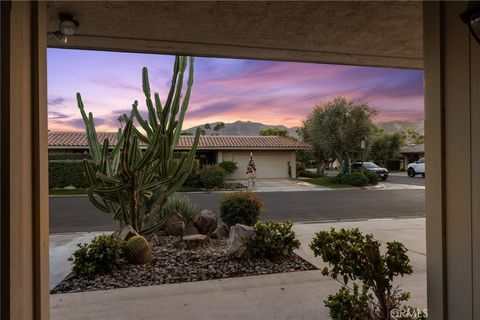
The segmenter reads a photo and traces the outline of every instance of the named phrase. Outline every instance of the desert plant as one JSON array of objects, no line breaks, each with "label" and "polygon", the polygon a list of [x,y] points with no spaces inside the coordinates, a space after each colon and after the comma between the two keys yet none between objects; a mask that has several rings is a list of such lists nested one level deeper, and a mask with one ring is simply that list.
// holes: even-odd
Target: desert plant
[{"label": "desert plant", "polygon": [[73,262],[72,272],[76,275],[81,275],[91,277],[99,273],[107,273],[117,269],[120,264],[122,263],[124,254],[124,242],[119,240],[116,238],[109,235],[98,235],[88,244],[82,243],[77,245],[78,249],[70,256],[68,260]]},{"label": "desert plant", "polygon": [[219,167],[223,169],[226,173],[231,174],[233,174],[238,168],[237,163],[234,161],[226,160],[219,163]]},{"label": "desert plant", "polygon": [[253,237],[247,239],[246,244],[248,254],[253,257],[260,258],[274,258],[292,253],[294,249],[298,249],[300,245],[300,241],[296,237],[295,233],[292,229],[292,222],[288,221],[284,223],[273,221],[268,221],[264,223],[258,222],[254,225],[255,233]]},{"label": "desert plant", "polygon": [[211,189],[220,188],[224,185],[225,181],[225,178],[226,174],[224,170],[218,166],[212,165],[214,166],[206,166],[201,170],[200,174],[200,178],[204,187],[207,189]]},{"label": "desert plant", "polygon": [[235,192],[224,196],[220,204],[220,209],[222,221],[228,226],[232,226],[238,223],[251,226],[258,222],[258,219],[262,211],[263,204],[260,198],[255,194],[251,192]]},{"label": "desert plant", "polygon": [[350,172],[352,173],[348,173],[341,176],[340,181],[343,184],[355,186],[359,187],[368,185],[369,181],[369,179],[365,175],[360,172]]},{"label": "desert plant", "polygon": [[[123,125],[118,131],[115,145],[112,149],[107,138],[100,144],[96,132],[92,113],[86,115],[80,94],[77,93],[78,106],[85,124],[92,162],[83,161],[84,169],[88,184],[87,193],[92,203],[103,212],[112,214],[114,219],[125,225],[129,225],[142,234],[148,234],[160,228],[163,224],[158,217],[167,198],[181,187],[191,171],[200,135],[198,129],[191,150],[187,153],[175,154],[175,149],[182,131],[182,124],[188,105],[193,79],[193,58],[190,58],[187,87],[182,93],[184,74],[188,63],[186,57],[176,57],[171,87],[165,103],[162,107],[159,96],[156,92],[152,101],[147,69],[143,68],[142,79],[148,114],[148,120],[144,120],[138,109],[138,102],[134,101],[129,117],[125,114],[121,117]],[[141,126],[142,132],[133,125],[134,120]]]},{"label": "desert plant", "polygon": [[193,204],[188,196],[176,194],[168,198],[166,202],[161,211],[160,218],[167,217],[173,212],[177,212],[185,219],[186,223],[194,222],[193,221],[198,211],[197,207]]},{"label": "desert plant", "polygon": [[[407,253],[407,249],[399,242],[387,242],[385,254],[380,252],[380,243],[370,234],[363,235],[358,229],[344,230],[337,231],[333,228],[329,231],[317,232],[310,246],[316,256],[321,256],[324,262],[328,263],[330,267],[324,267],[323,275],[329,275],[335,279],[341,276],[344,284],[341,290],[334,295],[329,296],[325,304],[330,310],[330,314],[333,319],[368,319],[379,320],[390,319],[391,310],[402,308],[402,302],[409,299],[409,292],[403,292],[397,287],[393,287],[392,282],[394,277],[413,273]],[[351,294],[347,285],[349,280],[361,280],[361,291],[354,286],[354,290]]]},{"label": "desert plant", "polygon": [[134,236],[127,241],[125,245],[125,256],[130,263],[137,264],[143,264],[151,262],[153,258],[151,247],[147,239],[142,236]]}]

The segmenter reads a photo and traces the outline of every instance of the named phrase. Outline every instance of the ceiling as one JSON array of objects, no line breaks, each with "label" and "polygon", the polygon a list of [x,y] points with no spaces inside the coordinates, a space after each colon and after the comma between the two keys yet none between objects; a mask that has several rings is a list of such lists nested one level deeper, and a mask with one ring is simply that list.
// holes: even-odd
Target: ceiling
[{"label": "ceiling", "polygon": [[423,65],[423,47],[422,2],[259,2],[220,2],[216,1],[188,2],[98,2],[94,1],[80,2],[75,1],[59,2],[48,2],[48,32],[58,31],[58,16],[59,12],[72,14],[80,23],[76,35],[69,38],[67,44],[62,43],[49,34],[48,43],[50,47],[194,55],[205,56],[297,61],[421,69]]}]

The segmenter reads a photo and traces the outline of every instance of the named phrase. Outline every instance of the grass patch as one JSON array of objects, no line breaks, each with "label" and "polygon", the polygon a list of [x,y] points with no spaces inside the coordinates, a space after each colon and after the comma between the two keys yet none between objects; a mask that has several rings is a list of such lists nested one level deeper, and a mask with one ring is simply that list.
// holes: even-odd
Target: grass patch
[{"label": "grass patch", "polygon": [[329,181],[328,180],[327,178],[323,177],[319,178],[314,178],[301,180],[312,184],[319,185],[330,188],[335,189],[349,188],[353,188],[354,186],[349,185],[345,184],[333,183]]},{"label": "grass patch", "polygon": [[58,188],[54,188],[49,190],[49,195],[85,195],[86,193],[85,189],[81,188],[71,189]]}]

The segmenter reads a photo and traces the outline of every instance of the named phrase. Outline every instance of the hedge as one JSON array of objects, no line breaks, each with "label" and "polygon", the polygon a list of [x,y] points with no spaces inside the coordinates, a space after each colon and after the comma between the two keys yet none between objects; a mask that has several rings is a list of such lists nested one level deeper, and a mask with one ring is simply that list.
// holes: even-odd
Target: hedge
[{"label": "hedge", "polygon": [[49,160],[49,188],[63,188],[66,186],[72,185],[77,188],[85,188],[88,186],[84,174],[82,163],[82,161],[68,160]]},{"label": "hedge", "polygon": [[88,155],[90,154],[78,153],[71,153],[61,152],[63,153],[58,152],[60,153],[49,153],[48,157],[49,161],[52,160],[77,160],[90,159],[92,158]]}]

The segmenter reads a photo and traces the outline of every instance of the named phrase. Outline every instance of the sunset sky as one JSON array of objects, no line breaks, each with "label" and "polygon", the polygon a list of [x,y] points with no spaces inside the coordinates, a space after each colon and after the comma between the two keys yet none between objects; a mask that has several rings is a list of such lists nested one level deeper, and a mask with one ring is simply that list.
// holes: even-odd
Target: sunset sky
[{"label": "sunset sky", "polygon": [[[259,122],[272,125],[298,126],[315,105],[337,96],[344,96],[349,99],[366,102],[380,112],[375,121],[408,120],[418,121],[424,119],[423,102],[423,71],[302,63],[216,58],[196,58],[194,83],[189,107],[184,124],[185,128],[208,122],[222,121],[227,123],[239,120]],[[170,85],[174,56],[57,49],[48,49],[48,84],[49,130],[83,130],[83,125],[75,99],[75,92],[81,92],[86,110],[93,113],[97,126],[97,131],[113,131],[119,126],[117,119],[120,114],[128,112],[134,100],[139,100],[141,108],[146,109],[141,84],[141,70],[144,65],[149,69],[151,88],[159,93],[163,103]]]}]

